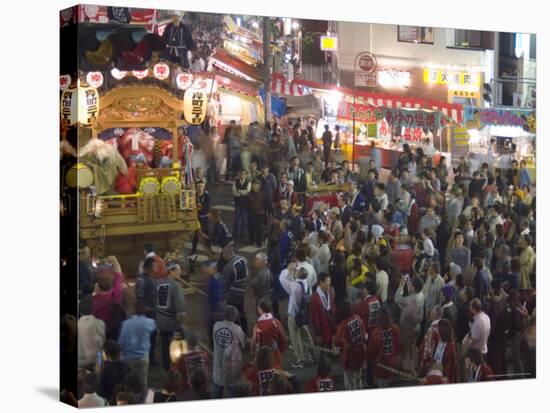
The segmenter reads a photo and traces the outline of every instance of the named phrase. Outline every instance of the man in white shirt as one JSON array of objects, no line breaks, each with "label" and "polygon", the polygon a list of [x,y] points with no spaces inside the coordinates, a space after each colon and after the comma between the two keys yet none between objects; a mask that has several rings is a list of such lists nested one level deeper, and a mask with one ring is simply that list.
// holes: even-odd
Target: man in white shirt
[{"label": "man in white shirt", "polygon": [[383,304],[387,301],[389,281],[389,278],[388,274],[385,270],[386,266],[383,257],[377,256],[374,263],[374,269],[376,274],[375,277],[376,278],[377,294]]},{"label": "man in white shirt", "polygon": [[[421,278],[417,277],[411,282],[410,278],[407,276],[401,279],[400,283],[395,296],[395,301],[401,310],[399,326],[401,335],[401,346],[403,349],[403,368],[411,370],[414,370],[417,351],[416,345],[424,313],[424,305],[423,284]],[[404,295],[404,288],[406,284],[408,293],[405,297]]]},{"label": "man in white shirt", "polygon": [[435,253],[435,249],[432,241],[430,237],[430,233],[428,229],[425,229],[421,234],[421,236],[423,244],[423,254],[424,254],[429,257],[433,257]]},{"label": "man in white shirt", "polygon": [[306,280],[310,288],[313,289],[317,283],[317,275],[315,270],[312,264],[307,261],[307,253],[305,249],[309,247],[306,244],[305,246],[301,246],[297,248],[295,253],[296,259],[296,268],[298,269],[303,268],[307,271],[307,275]]},{"label": "man in white shirt", "polygon": [[301,311],[300,310],[303,299],[309,300],[312,294],[312,290],[307,281],[307,271],[304,267],[298,269],[296,263],[290,263],[287,269],[282,270],[279,278],[281,285],[289,296],[288,305],[288,322],[289,334],[296,360],[292,365],[295,368],[301,368],[305,367],[305,354],[313,351],[313,341],[307,324],[300,322]]},{"label": "man in white shirt", "polygon": [[78,366],[93,371],[98,355],[102,352],[106,337],[105,324],[102,320],[95,318],[92,314],[92,301],[90,296],[80,301],[79,305],[79,309],[81,317],[78,321],[77,329],[78,333]]},{"label": "man in white shirt", "polygon": [[473,322],[471,325],[469,334],[464,338],[463,343],[465,346],[472,347],[479,349],[483,355],[487,355],[488,349],[487,344],[491,329],[491,324],[489,316],[483,312],[481,302],[479,299],[475,298],[470,302],[470,310],[473,315]]}]

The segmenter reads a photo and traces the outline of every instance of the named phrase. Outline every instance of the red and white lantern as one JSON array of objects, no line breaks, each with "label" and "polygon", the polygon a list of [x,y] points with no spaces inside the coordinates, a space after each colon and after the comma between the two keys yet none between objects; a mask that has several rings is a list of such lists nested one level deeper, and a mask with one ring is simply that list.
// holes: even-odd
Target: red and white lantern
[{"label": "red and white lantern", "polygon": [[102,73],[98,71],[94,72],[89,72],[87,75],[86,79],[89,84],[96,89],[102,86],[104,81],[104,77]]},{"label": "red and white lantern", "polygon": [[189,73],[181,73],[176,76],[176,83],[178,88],[184,90],[192,86],[193,82],[193,74]]},{"label": "red and white lantern", "polygon": [[140,80],[146,77],[147,77],[148,73],[148,69],[144,69],[146,70],[140,71],[135,70],[132,72],[135,77]]},{"label": "red and white lantern", "polygon": [[72,78],[70,78],[72,77],[68,74],[64,75],[61,75],[60,78],[60,88],[61,90],[65,90],[70,86]]},{"label": "red and white lantern", "polygon": [[164,80],[168,78],[170,74],[170,69],[168,65],[164,63],[157,63],[153,68],[153,73],[156,78],[160,80]]},{"label": "red and white lantern", "polygon": [[111,70],[111,74],[116,80],[120,80],[122,79],[127,75],[127,71],[122,71],[116,68],[114,68]]}]

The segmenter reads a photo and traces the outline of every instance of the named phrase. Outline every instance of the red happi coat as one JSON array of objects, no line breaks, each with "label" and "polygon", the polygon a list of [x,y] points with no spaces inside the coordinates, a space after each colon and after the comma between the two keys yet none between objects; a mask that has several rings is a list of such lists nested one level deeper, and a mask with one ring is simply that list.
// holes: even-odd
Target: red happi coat
[{"label": "red happi coat", "polygon": [[287,338],[283,327],[280,321],[273,317],[272,314],[262,314],[256,323],[253,333],[253,338],[255,347],[268,346],[273,349],[275,362],[275,367],[282,368],[282,353],[284,353],[287,347]]},{"label": "red happi coat", "polygon": [[367,348],[366,343],[366,331],[362,320],[358,315],[354,315],[339,323],[334,340],[336,346],[342,348],[341,356],[340,357],[342,366],[344,369],[355,370],[361,369],[366,359],[366,352]]},{"label": "red happi coat", "polygon": [[331,345],[332,339],[336,329],[335,322],[335,312],[336,314],[334,295],[333,291],[329,289],[329,297],[330,307],[328,311],[323,305],[322,300],[319,294],[319,288],[312,296],[310,304],[310,322],[314,335],[322,338],[323,345],[328,347]]},{"label": "red happi coat", "polygon": [[443,369],[443,373],[448,383],[456,383],[458,374],[457,371],[457,357],[456,346],[454,342],[450,342],[446,343],[439,341],[434,353],[434,360],[442,365]]},{"label": "red happi coat", "polygon": [[306,384],[303,391],[307,393],[311,392],[315,392],[334,391],[334,381],[331,377],[327,376],[321,376],[317,375],[310,379]]},{"label": "red happi coat", "polygon": [[494,374],[492,370],[486,363],[482,363],[478,370],[474,371],[472,370],[468,371],[468,382],[494,381]]},{"label": "red happi coat", "polygon": [[428,372],[428,375],[422,380],[422,384],[427,385],[446,384],[447,382],[446,378],[443,375],[440,371],[434,371],[432,372]]},{"label": "red happi coat", "polygon": [[368,359],[375,363],[374,376],[380,378],[385,379],[389,379],[393,377],[393,373],[377,365],[379,363],[392,368],[398,368],[400,361],[400,334],[399,329],[395,324],[391,324],[388,329],[383,329],[379,326],[375,328],[369,340],[369,344],[367,350]]},{"label": "red happi coat", "polygon": [[[275,374],[288,374],[275,368],[264,370],[259,370],[256,366],[248,365],[243,368],[243,375],[246,380],[251,384],[251,396],[258,396],[269,395],[269,388]],[[292,393],[292,388],[290,384],[287,392]]]},{"label": "red happi coat", "polygon": [[173,366],[173,370],[177,370],[182,375],[182,392],[189,390],[191,387],[190,378],[193,372],[197,370],[203,370],[208,378],[209,366],[208,359],[208,353],[201,350],[194,350],[182,355]]},{"label": "red happi coat", "polygon": [[355,312],[362,320],[365,328],[370,337],[371,333],[378,325],[378,313],[380,309],[381,305],[381,301],[378,296],[374,295],[369,295],[362,300],[362,301],[358,303],[356,307]]},{"label": "red happi coat", "polygon": [[430,326],[426,332],[418,353],[420,371],[425,371],[433,361],[434,357],[435,351],[440,340],[438,328],[438,324],[439,320],[435,320]]}]

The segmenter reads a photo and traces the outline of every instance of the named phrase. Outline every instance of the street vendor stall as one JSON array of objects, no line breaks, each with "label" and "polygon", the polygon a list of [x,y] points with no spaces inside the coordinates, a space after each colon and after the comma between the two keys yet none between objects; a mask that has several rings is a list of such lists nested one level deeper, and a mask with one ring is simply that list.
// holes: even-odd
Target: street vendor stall
[{"label": "street vendor stall", "polygon": [[[465,123],[468,133],[468,145],[471,161],[480,163],[486,162],[493,166],[498,167],[498,161],[506,146],[510,145],[512,157],[518,161],[525,160],[531,176],[535,181],[536,173],[535,145],[536,139],[536,113],[532,110],[513,108],[487,108],[465,107],[464,112]],[[491,146],[491,138],[495,139],[495,144]]]}]

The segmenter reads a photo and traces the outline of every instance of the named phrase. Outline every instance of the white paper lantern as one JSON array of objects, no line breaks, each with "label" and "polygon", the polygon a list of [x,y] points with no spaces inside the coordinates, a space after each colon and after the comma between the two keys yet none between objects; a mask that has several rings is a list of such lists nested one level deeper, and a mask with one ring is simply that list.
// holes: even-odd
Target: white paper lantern
[{"label": "white paper lantern", "polygon": [[170,69],[168,65],[164,63],[158,63],[154,65],[153,69],[153,73],[156,78],[160,80],[164,80],[168,78],[170,74]]},{"label": "white paper lantern", "polygon": [[186,90],[184,97],[184,114],[185,120],[189,123],[193,125],[197,125],[201,124],[204,120],[206,116],[208,101],[208,96],[204,91],[192,88]]},{"label": "white paper lantern", "polygon": [[104,81],[104,77],[102,73],[98,71],[94,72],[89,72],[87,75],[86,79],[89,84],[94,88],[98,88],[102,86]]},{"label": "white paper lantern", "polygon": [[132,72],[135,77],[140,80],[146,77],[147,77],[148,73],[148,69],[146,69],[142,71],[135,70]]},{"label": "white paper lantern", "polygon": [[127,75],[127,71],[122,71],[116,68],[114,68],[111,70],[111,74],[116,80],[120,80],[122,79]]},{"label": "white paper lantern", "polygon": [[193,83],[193,74],[189,73],[181,73],[176,76],[176,83],[178,88],[184,90],[190,88]]},{"label": "white paper lantern", "polygon": [[99,109],[99,95],[96,89],[85,83],[81,83],[79,79],[78,82],[72,84],[62,93],[61,100],[61,113],[62,119],[66,121],[69,126],[74,126],[80,123],[83,126],[91,126],[98,115]]},{"label": "white paper lantern", "polygon": [[60,78],[60,88],[61,90],[65,90],[70,86],[72,78],[70,78],[72,77],[68,74],[64,75],[61,75]]}]

